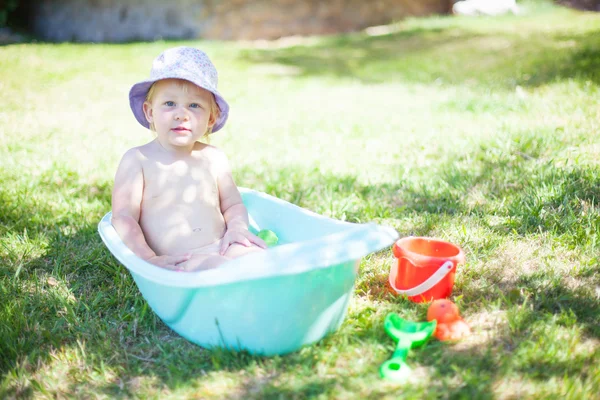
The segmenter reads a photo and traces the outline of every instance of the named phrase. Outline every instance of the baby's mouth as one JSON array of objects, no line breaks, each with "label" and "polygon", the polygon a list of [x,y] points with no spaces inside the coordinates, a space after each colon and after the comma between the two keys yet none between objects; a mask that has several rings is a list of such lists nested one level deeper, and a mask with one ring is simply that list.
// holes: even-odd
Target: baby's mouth
[{"label": "baby's mouth", "polygon": [[178,127],[171,129],[175,132],[184,134],[185,133],[191,132],[191,130],[185,127],[179,126]]}]

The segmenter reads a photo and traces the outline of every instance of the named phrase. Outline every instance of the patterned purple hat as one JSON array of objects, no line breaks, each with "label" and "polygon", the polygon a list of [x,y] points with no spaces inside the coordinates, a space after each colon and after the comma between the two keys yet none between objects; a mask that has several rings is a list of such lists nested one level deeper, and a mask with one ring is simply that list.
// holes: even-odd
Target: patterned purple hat
[{"label": "patterned purple hat", "polygon": [[222,128],[228,117],[229,107],[227,103],[217,90],[218,74],[216,69],[206,54],[199,49],[181,46],[169,49],[162,53],[154,60],[150,74],[150,79],[134,84],[129,92],[130,106],[138,122],[145,127],[150,128],[143,111],[143,106],[149,89],[156,81],[164,79],[183,79],[213,93],[217,104],[220,110],[220,115],[211,131],[215,132]]}]

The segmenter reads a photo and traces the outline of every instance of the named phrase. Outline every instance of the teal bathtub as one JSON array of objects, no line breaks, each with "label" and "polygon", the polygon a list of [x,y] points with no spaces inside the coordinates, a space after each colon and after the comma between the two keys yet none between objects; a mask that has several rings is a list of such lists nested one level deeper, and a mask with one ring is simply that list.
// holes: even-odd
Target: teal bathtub
[{"label": "teal bathtub", "polygon": [[190,341],[206,348],[218,346],[263,355],[285,354],[317,341],[338,329],[344,318],[352,295],[359,262],[362,257],[391,245],[398,238],[395,230],[373,224],[353,224],[324,217],[264,193],[242,188],[241,193],[250,216],[251,230],[269,229],[277,233],[280,242],[278,246],[231,261],[216,269],[193,273],[175,272],[157,267],[135,256],[122,242],[110,222],[111,213],[106,214],[99,224],[99,233],[107,248],[130,272],[143,296],[156,314],[173,330]]}]

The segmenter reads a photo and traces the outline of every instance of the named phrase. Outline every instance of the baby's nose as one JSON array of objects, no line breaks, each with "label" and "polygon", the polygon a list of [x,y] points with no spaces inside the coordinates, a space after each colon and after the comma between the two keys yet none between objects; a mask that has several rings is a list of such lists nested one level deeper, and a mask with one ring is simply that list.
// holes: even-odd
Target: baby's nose
[{"label": "baby's nose", "polygon": [[189,117],[186,110],[182,108],[179,108],[175,115],[176,120],[181,120],[188,119]]}]

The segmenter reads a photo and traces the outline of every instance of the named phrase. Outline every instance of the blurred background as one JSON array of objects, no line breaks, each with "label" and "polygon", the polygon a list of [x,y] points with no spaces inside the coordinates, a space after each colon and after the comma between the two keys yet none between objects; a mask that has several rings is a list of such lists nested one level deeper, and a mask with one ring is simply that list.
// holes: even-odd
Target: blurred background
[{"label": "blurred background", "polygon": [[[1,0],[0,5],[0,24],[3,42],[21,40],[18,35],[11,36],[11,32],[15,31],[42,40],[61,41],[116,42],[139,40],[176,39],[199,39],[240,40],[272,39],[297,35],[318,35],[348,32],[397,21],[402,18],[450,13],[468,15],[499,15],[510,12],[519,13],[519,7],[514,0],[378,0],[374,1],[346,0],[323,1],[313,0],[232,0],[228,1],[212,0],[176,0],[168,2],[156,0]],[[600,11],[600,0],[556,0],[560,4],[585,10]]]}]

